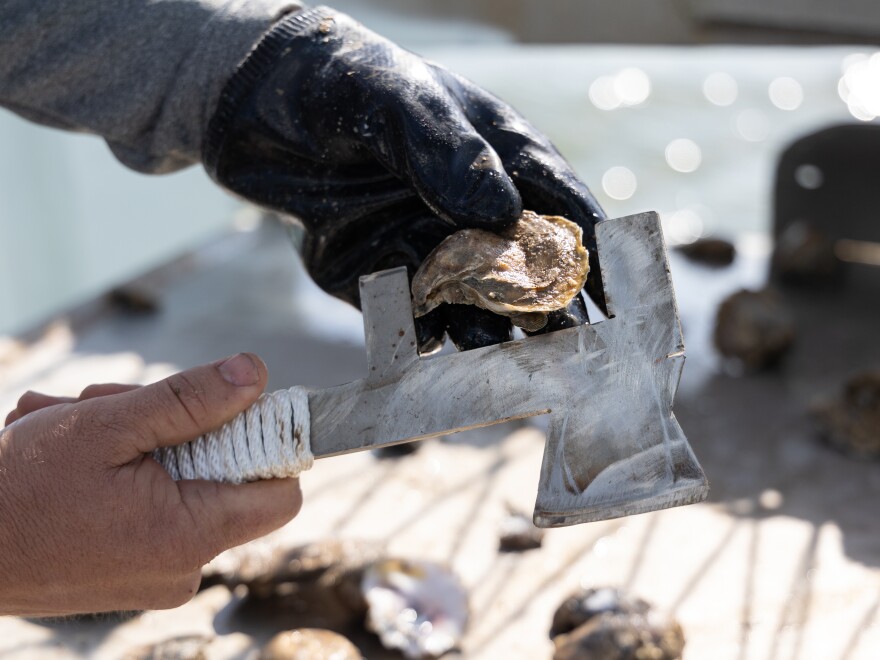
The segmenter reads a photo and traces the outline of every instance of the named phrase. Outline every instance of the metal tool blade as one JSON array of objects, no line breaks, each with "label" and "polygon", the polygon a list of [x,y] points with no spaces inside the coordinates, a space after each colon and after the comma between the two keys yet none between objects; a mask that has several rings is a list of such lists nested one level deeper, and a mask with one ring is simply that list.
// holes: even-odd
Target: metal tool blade
[{"label": "metal tool blade", "polygon": [[597,241],[607,302],[612,317],[601,323],[577,327],[460,353],[423,358],[418,355],[406,269],[400,267],[361,278],[361,290],[368,358],[368,377],[345,385],[309,392],[312,450],[317,458],[416,440],[542,414],[551,416],[534,517],[539,526],[560,526],[626,515],[704,500],[708,491],[707,481],[670,409],[685,355],[658,216],[648,213],[604,222],[597,226]]}]

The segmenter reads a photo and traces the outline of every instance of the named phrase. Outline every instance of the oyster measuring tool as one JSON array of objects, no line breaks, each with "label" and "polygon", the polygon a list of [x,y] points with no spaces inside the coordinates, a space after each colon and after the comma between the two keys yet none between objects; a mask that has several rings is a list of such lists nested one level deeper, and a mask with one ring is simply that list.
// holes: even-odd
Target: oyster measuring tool
[{"label": "oyster measuring tool", "polygon": [[[382,447],[534,416],[550,416],[534,514],[537,526],[554,527],[607,519],[697,502],[707,498],[708,481],[671,409],[685,358],[683,339],[658,214],[644,213],[601,222],[594,227],[608,319],[464,352],[426,356],[418,354],[409,283],[405,267],[362,276],[360,283],[368,362],[366,378],[326,389],[296,388],[301,420],[289,402],[267,431],[267,410],[264,405],[261,447],[271,446],[280,426],[296,442],[305,434],[311,459]],[[190,478],[192,456],[208,456],[222,442],[228,446],[209,461],[205,478],[221,478],[223,457],[248,451],[237,445],[226,428],[156,457],[178,478]],[[256,404],[236,422],[241,429],[259,422]],[[265,469],[253,478],[291,475],[273,472],[271,456]]]}]

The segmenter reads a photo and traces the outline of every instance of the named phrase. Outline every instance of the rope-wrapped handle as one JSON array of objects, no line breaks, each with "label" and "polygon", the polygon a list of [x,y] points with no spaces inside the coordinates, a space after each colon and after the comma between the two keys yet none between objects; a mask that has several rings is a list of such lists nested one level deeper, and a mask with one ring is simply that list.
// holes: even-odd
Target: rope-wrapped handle
[{"label": "rope-wrapped handle", "polygon": [[233,483],[241,483],[263,479],[295,477],[312,466],[314,460],[310,447],[310,417],[307,391],[299,386],[262,395],[252,406],[218,429],[184,444],[158,449],[153,452],[153,458],[163,466],[175,480],[200,479]]}]

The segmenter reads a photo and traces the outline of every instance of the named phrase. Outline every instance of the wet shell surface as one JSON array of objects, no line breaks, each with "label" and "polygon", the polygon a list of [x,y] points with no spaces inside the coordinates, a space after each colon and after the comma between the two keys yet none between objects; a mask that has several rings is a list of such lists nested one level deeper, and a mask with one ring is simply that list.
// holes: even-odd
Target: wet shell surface
[{"label": "wet shell surface", "polygon": [[554,660],[674,660],[681,657],[685,642],[681,626],[673,619],[653,611],[650,604],[619,589],[604,587],[579,590],[564,601],[554,614],[551,632],[555,648]]},{"label": "wet shell surface", "polygon": [[743,289],[731,295],[722,302],[717,311],[713,338],[716,346],[723,356],[740,362],[748,372],[776,366],[791,347],[795,338],[795,326],[792,316],[776,293],[770,290],[751,291]]},{"label": "wet shell surface", "polygon": [[458,578],[446,568],[436,563],[418,560],[387,559],[375,563],[364,572],[362,583],[362,593],[368,604],[366,627],[377,634],[385,648],[400,650],[407,658],[429,658],[438,657],[457,646],[463,636],[468,618],[467,595]]},{"label": "wet shell surface", "polygon": [[538,330],[547,324],[547,312],[563,308],[576,296],[583,286],[589,270],[588,254],[582,243],[582,230],[577,224],[558,216],[543,216],[525,210],[519,220],[498,234],[479,229],[466,229],[449,236],[429,254],[413,277],[412,290],[415,317],[423,316],[442,303],[474,305],[511,318],[512,323],[530,331]]},{"label": "wet shell surface", "polygon": [[520,512],[512,511],[501,521],[499,540],[499,550],[503,552],[518,552],[540,548],[543,540],[544,530],[535,526],[531,517]]},{"label": "wet shell surface", "polygon": [[243,553],[224,567],[220,577],[214,577],[215,582],[220,580],[231,589],[243,586],[247,587],[247,596],[238,606],[239,613],[254,620],[271,621],[284,628],[321,628],[340,629],[360,621],[366,613],[367,606],[361,594],[361,582],[364,569],[381,557],[383,552],[381,544],[358,540],[337,540],[329,539],[291,548],[270,548],[263,552]]},{"label": "wet shell surface", "polygon": [[298,629],[280,633],[271,639],[263,649],[260,656],[260,660],[361,660],[362,656],[356,647],[345,637],[329,630],[315,629]]},{"label": "wet shell surface", "polygon": [[207,649],[213,638],[201,635],[186,635],[168,639],[155,644],[144,646],[131,650],[124,656],[122,660],[207,660]]},{"label": "wet shell surface", "polygon": [[855,458],[880,460],[880,370],[872,370],[855,375],[846,382],[840,395],[830,400],[820,402],[814,405],[812,412],[822,426],[824,436],[831,446]]}]

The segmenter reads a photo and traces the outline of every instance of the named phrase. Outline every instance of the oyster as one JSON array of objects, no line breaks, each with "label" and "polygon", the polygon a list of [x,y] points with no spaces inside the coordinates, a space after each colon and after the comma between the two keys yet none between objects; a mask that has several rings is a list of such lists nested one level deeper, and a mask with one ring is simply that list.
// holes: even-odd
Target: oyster
[{"label": "oyster", "polygon": [[554,614],[550,632],[551,637],[570,632],[597,615],[608,612],[615,613],[638,614],[644,614],[650,609],[650,605],[644,600],[629,596],[619,589],[608,587],[583,589],[571,595],[559,606]]},{"label": "oyster", "polygon": [[552,660],[676,660],[680,658],[684,647],[684,636],[679,623],[651,615],[625,614],[606,612],[595,617],[570,633],[557,636],[554,640],[555,652]]},{"label": "oyster", "polygon": [[857,458],[872,459],[880,459],[880,369],[857,374],[846,382],[841,396],[829,401],[821,402],[813,407],[813,412],[823,428],[824,435],[829,444],[843,452]]},{"label": "oyster", "polygon": [[315,629],[297,629],[280,633],[273,637],[262,650],[259,660],[361,660],[362,656],[356,647],[345,637],[329,630]]},{"label": "oyster", "polygon": [[457,646],[464,632],[468,618],[467,596],[458,578],[443,566],[428,561],[387,559],[375,563],[364,572],[361,588],[369,607],[366,622],[368,628],[377,634],[385,648],[400,650],[407,658],[438,657]]},{"label": "oyster", "polygon": [[544,530],[536,527],[530,517],[520,512],[510,511],[501,523],[499,543],[499,550],[503,552],[517,552],[540,548],[543,540]]},{"label": "oyster", "polygon": [[214,637],[199,635],[185,635],[168,639],[158,643],[140,647],[130,651],[124,656],[124,660],[207,660],[207,650]]},{"label": "oyster", "polygon": [[678,246],[676,250],[692,261],[714,267],[721,267],[729,265],[734,261],[736,251],[735,247],[730,241],[714,238],[701,238],[691,243]]},{"label": "oyster", "polygon": [[243,584],[247,589],[247,597],[241,604],[241,614],[256,619],[280,622],[284,627],[311,628],[343,628],[361,620],[366,612],[367,606],[360,589],[363,570],[381,557],[381,544],[354,540],[325,540],[264,556],[243,557],[235,571],[227,571],[223,581],[231,590]]},{"label": "oyster", "polygon": [[754,371],[776,365],[793,344],[795,336],[794,322],[778,295],[769,290],[753,291],[744,289],[731,295],[723,301],[717,312],[714,333],[714,342],[719,351],[726,357],[739,360],[747,370]]},{"label": "oyster", "polygon": [[577,224],[558,216],[543,216],[525,210],[518,221],[498,234],[479,229],[466,229],[449,236],[428,255],[413,277],[412,290],[415,317],[421,317],[442,303],[475,305],[507,317],[516,325],[532,332],[546,326],[548,312],[564,308],[578,293],[584,285],[589,269],[588,254],[582,243],[582,230]]},{"label": "oyster", "polygon": [[651,606],[644,600],[632,597],[617,588],[582,589],[565,600],[554,615],[551,631],[555,648],[554,660],[674,660],[681,657],[685,641],[681,626],[673,619],[651,611]]}]

